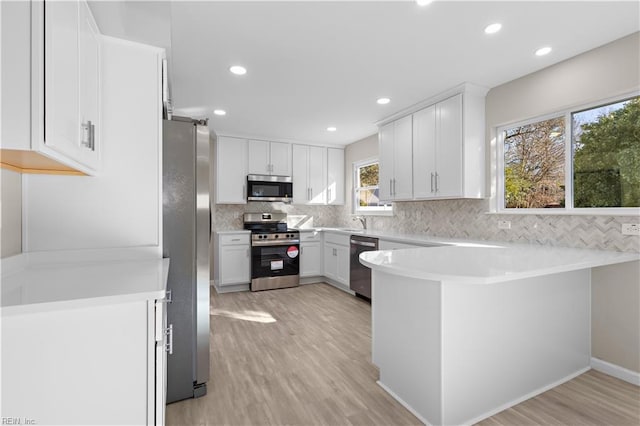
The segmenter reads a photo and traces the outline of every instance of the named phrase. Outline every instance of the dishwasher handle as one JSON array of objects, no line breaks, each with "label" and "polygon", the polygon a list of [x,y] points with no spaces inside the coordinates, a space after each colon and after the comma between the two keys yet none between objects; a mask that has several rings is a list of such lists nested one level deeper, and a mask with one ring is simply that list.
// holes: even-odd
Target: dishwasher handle
[{"label": "dishwasher handle", "polygon": [[353,246],[354,245],[369,247],[376,248],[377,250],[377,244],[374,242],[362,241],[351,239],[350,242]]}]

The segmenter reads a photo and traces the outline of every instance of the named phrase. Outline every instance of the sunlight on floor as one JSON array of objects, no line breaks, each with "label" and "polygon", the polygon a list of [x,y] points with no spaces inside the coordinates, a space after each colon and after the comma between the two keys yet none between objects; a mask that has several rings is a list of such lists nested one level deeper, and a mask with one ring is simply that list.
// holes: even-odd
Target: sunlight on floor
[{"label": "sunlight on floor", "polygon": [[266,312],[245,310],[241,312],[237,312],[213,308],[210,310],[210,314],[220,316],[236,319],[254,322],[265,323],[273,323],[277,320],[270,314]]}]

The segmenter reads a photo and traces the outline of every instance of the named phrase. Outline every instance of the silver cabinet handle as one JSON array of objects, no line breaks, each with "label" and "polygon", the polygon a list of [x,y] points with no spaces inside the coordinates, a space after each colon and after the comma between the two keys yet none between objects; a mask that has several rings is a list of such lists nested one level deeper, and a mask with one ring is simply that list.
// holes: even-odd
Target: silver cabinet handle
[{"label": "silver cabinet handle", "polygon": [[310,197],[309,200],[311,201],[313,198],[313,188],[309,188],[310,193]]},{"label": "silver cabinet handle", "polygon": [[168,328],[166,329],[165,330],[165,334],[167,337],[167,341],[165,344],[165,351],[170,355],[174,354],[173,353],[173,324],[169,324]]},{"label": "silver cabinet handle", "polygon": [[432,171],[431,176],[431,193],[435,192],[434,191],[434,174]]},{"label": "silver cabinet handle", "polygon": [[394,177],[393,182],[393,194],[395,197],[396,193],[396,180]]},{"label": "silver cabinet handle", "polygon": [[327,202],[331,202],[331,188],[328,188],[328,197]]},{"label": "silver cabinet handle", "polygon": [[242,195],[243,193],[242,199],[245,200],[246,200],[247,196],[246,189],[246,185],[243,185],[242,188]]},{"label": "silver cabinet handle", "polygon": [[389,181],[389,185],[390,195],[393,196],[392,180],[391,178]]},{"label": "silver cabinet handle", "polygon": [[90,142],[90,149],[93,151],[95,151],[95,124],[91,124],[90,137],[91,135]]},{"label": "silver cabinet handle", "polygon": [[82,136],[81,141],[81,145],[89,149],[91,149],[91,128],[92,124],[90,120],[85,123],[81,123]]},{"label": "silver cabinet handle", "polygon": [[232,239],[230,240],[232,241],[240,241],[240,238],[234,238]]},{"label": "silver cabinet handle", "polygon": [[436,171],[435,176],[435,189],[437,193],[439,190],[439,175]]}]

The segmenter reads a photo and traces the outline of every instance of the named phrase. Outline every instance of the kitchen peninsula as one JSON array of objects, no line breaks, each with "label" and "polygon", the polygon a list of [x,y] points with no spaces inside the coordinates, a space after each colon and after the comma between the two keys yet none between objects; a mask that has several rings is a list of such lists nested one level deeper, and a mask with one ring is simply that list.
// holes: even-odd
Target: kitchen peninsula
[{"label": "kitchen peninsula", "polygon": [[515,244],[487,244],[474,246],[448,246],[389,251],[365,252],[360,257],[361,262],[372,269],[372,360],[380,369],[379,384],[428,425],[472,424],[581,374],[590,368],[591,346],[590,330],[591,284],[591,268],[639,260],[638,254]]}]

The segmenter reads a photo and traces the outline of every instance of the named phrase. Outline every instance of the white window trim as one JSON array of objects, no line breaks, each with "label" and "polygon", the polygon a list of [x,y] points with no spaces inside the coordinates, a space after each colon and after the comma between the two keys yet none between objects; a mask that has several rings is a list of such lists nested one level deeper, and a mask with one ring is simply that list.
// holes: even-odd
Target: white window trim
[{"label": "white window trim", "polygon": [[351,191],[352,201],[352,215],[373,216],[393,216],[393,203],[390,208],[380,207],[367,207],[364,209],[359,208],[359,201],[357,196],[356,189],[362,189],[373,188],[371,187],[365,187],[359,188],[357,187],[358,177],[358,169],[373,163],[380,163],[379,158],[374,157],[352,162],[352,187]]},{"label": "white window trim", "polygon": [[[573,207],[573,143],[572,114],[576,112],[623,101],[640,95],[640,90],[614,97],[588,103],[576,105],[565,109],[533,118],[501,125],[495,128],[496,144],[494,163],[496,167],[496,191],[493,204],[494,210],[487,214],[516,215],[570,215],[625,216],[640,216],[640,207],[577,208]],[[533,208],[527,209],[505,208],[504,189],[504,130],[560,117],[565,118],[565,208]]]}]

